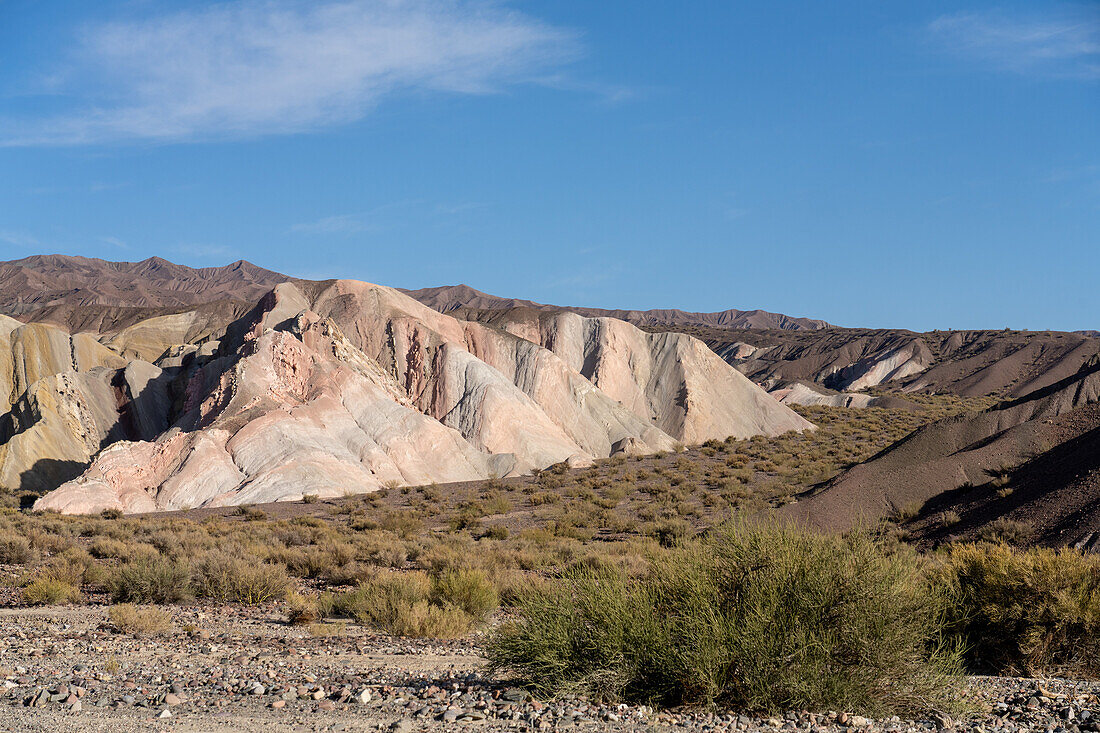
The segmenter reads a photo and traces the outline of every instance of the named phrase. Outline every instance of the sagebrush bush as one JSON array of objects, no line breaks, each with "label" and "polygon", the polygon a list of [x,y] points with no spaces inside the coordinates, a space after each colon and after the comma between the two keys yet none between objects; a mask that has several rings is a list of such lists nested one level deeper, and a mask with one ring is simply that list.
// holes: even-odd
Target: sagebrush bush
[{"label": "sagebrush bush", "polygon": [[80,587],[72,582],[54,577],[47,574],[33,579],[21,589],[21,600],[28,605],[47,605],[76,603],[80,601],[82,597]]},{"label": "sagebrush bush", "polygon": [[287,621],[292,625],[307,625],[315,623],[321,620],[322,616],[319,602],[316,598],[289,591],[286,597],[287,611]]},{"label": "sagebrush bush", "polygon": [[131,603],[124,603],[109,607],[107,614],[109,623],[116,631],[137,636],[147,636],[161,633],[171,628],[171,620],[167,613],[155,607],[142,608]]},{"label": "sagebrush bush", "polygon": [[89,546],[90,554],[97,558],[116,558],[126,561],[132,561],[141,559],[152,560],[160,554],[157,548],[150,544],[130,542],[109,537],[96,537]]},{"label": "sagebrush bush", "polygon": [[979,538],[987,542],[996,542],[1019,546],[1026,546],[1033,541],[1035,534],[1033,527],[1029,523],[1000,518],[982,527],[979,532]]},{"label": "sagebrush bush", "polygon": [[966,644],[968,663],[977,670],[1012,675],[1067,674],[1092,677],[1100,676],[1100,557],[1083,554],[1077,550],[1036,548],[1022,552],[1002,544],[953,545],[937,572],[937,582],[949,589],[948,629]]},{"label": "sagebrush bush", "polygon": [[190,599],[193,594],[191,583],[192,574],[189,565],[181,561],[175,561],[162,557],[154,559],[142,559],[128,563],[118,568],[107,583],[114,602],[173,603]]},{"label": "sagebrush bush", "polygon": [[459,607],[451,605],[441,605],[432,602],[433,583],[426,573],[418,572],[402,573],[394,572],[378,572],[373,578],[363,581],[355,590],[335,596],[334,611],[396,636],[440,638],[456,638],[468,632],[473,622],[472,617]]},{"label": "sagebrush bush", "polygon": [[843,537],[819,535],[777,526],[730,526],[716,530],[705,540],[655,558],[649,573],[635,579],[615,568],[581,568],[555,585],[519,594],[519,620],[500,626],[487,649],[493,670],[510,672],[545,694],[580,692],[605,698],[664,704],[715,702],[745,710],[842,709],[874,713],[911,712],[952,703],[952,681],[959,668],[957,653],[944,647],[938,630],[943,601],[928,586],[913,552],[888,553],[862,532]]},{"label": "sagebrush bush", "polygon": [[273,558],[284,564],[294,575],[304,578],[320,578],[333,573],[353,560],[356,554],[354,547],[346,543],[326,542],[327,543],[282,549],[273,553]]},{"label": "sagebrush bush", "polygon": [[459,608],[472,618],[483,622],[499,606],[499,596],[495,585],[482,570],[471,568],[446,570],[433,580],[432,598],[438,605],[445,606],[449,605]]},{"label": "sagebrush bush", "polygon": [[36,559],[37,553],[26,538],[13,532],[5,532],[0,537],[0,564],[16,564],[20,565],[32,562]]},{"label": "sagebrush bush", "polygon": [[193,582],[193,586],[197,595],[225,602],[237,602],[249,605],[256,605],[283,598],[290,587],[290,580],[283,565],[259,562],[256,558],[243,558],[219,552],[207,554],[198,562]]}]

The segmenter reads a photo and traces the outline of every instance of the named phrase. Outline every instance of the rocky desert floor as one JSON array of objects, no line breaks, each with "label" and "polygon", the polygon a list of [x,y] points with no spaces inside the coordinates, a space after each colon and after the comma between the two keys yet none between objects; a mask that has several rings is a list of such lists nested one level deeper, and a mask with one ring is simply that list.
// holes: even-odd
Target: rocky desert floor
[{"label": "rocky desert floor", "polygon": [[602,705],[578,699],[540,700],[486,673],[476,638],[448,642],[396,639],[372,633],[357,625],[330,624],[311,630],[287,625],[278,611],[250,608],[186,606],[168,607],[176,628],[168,633],[140,639],[108,630],[104,607],[87,606],[0,610],[0,729],[14,731],[230,731],[487,730],[700,730],[913,731],[946,729],[1000,731],[1100,731],[1100,683],[1054,679],[972,677],[965,680],[972,713],[955,719],[934,712],[919,720],[871,720],[841,711],[819,714],[793,710],[783,715],[756,717],[702,709],[660,711],[642,706]]}]

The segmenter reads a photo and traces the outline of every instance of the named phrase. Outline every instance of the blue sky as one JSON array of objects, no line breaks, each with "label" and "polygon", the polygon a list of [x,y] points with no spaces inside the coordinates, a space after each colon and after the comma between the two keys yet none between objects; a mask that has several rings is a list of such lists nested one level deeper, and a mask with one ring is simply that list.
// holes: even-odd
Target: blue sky
[{"label": "blue sky", "polygon": [[199,267],[242,259],[303,277],[343,276],[409,288],[463,282],[492,293],[561,304],[702,310],[763,308],[857,327],[1100,329],[1100,3],[721,2],[376,0],[225,2],[88,2],[0,0],[0,260],[49,251],[134,261],[153,255]]}]

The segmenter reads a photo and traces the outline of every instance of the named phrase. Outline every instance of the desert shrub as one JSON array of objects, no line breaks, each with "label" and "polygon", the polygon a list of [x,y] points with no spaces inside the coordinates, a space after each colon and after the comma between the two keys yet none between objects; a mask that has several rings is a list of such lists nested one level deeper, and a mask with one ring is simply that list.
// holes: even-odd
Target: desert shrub
[{"label": "desert shrub", "polygon": [[507,514],[512,508],[512,503],[508,498],[498,491],[494,491],[487,495],[484,500],[484,512],[488,515]]},{"label": "desert shrub", "polygon": [[44,528],[31,527],[26,531],[25,536],[32,548],[45,555],[56,555],[73,546],[73,542],[71,538],[51,527]]},{"label": "desert shrub", "polygon": [[920,513],[921,506],[918,502],[910,502],[900,506],[895,506],[890,514],[889,519],[894,522],[901,523],[908,521],[914,518]]},{"label": "desert shrub", "polygon": [[304,578],[316,578],[325,576],[352,561],[356,554],[354,546],[344,543],[329,542],[324,544],[282,549],[273,553],[271,558],[282,563],[296,576]]},{"label": "desert shrub", "polygon": [[72,547],[51,558],[39,571],[39,576],[45,576],[68,583],[77,587],[86,584],[97,584],[103,581],[105,574],[104,569],[94,561],[88,553],[79,547]]},{"label": "desert shrub", "polygon": [[965,642],[968,663],[977,670],[1011,674],[1070,673],[1094,677],[1100,674],[1100,558],[1069,549],[1055,550],[1040,548],[1022,551],[1000,544],[953,545],[938,571],[939,581],[949,589],[951,600],[947,629]]},{"label": "desert shrub", "polygon": [[162,557],[152,559],[141,559],[130,562],[118,568],[108,582],[111,597],[116,602],[169,603],[187,600],[192,596],[191,569],[186,563]]},{"label": "desert shrub", "polygon": [[998,542],[1018,546],[1022,546],[1031,542],[1035,534],[1034,530],[1029,523],[1000,518],[982,527],[979,531],[979,539],[988,542]]},{"label": "desert shrub", "polygon": [[287,611],[287,622],[293,625],[307,625],[320,621],[322,617],[320,605],[317,598],[300,594],[296,592],[291,592],[286,595]]},{"label": "desert shrub", "polygon": [[432,582],[426,574],[419,572],[406,573],[380,572],[373,578],[362,582],[356,589],[335,597],[334,611],[397,636],[443,638],[454,638],[464,635],[470,628],[473,619],[460,608],[431,602]]},{"label": "desert shrub", "polygon": [[943,601],[929,589],[912,553],[887,553],[864,533],[841,537],[805,533],[782,526],[728,526],[684,549],[657,556],[649,572],[635,579],[618,569],[581,569],[554,585],[519,594],[519,620],[502,625],[490,641],[487,654],[495,671],[509,671],[542,693],[582,692],[603,698],[671,704],[715,702],[745,710],[844,709],[875,713],[910,712],[951,702],[951,681],[958,668],[958,656],[941,644],[938,625]]},{"label": "desert shrub", "polygon": [[28,605],[49,605],[67,603],[78,603],[81,599],[80,587],[72,582],[46,574],[31,580],[21,590],[21,600]]},{"label": "desert shrub", "polygon": [[509,537],[510,533],[507,527],[502,525],[494,525],[485,529],[484,533],[481,537],[501,541],[505,540]]},{"label": "desert shrub", "polygon": [[164,632],[171,628],[171,619],[163,610],[154,607],[144,608],[128,603],[124,603],[109,607],[107,614],[110,625],[118,632],[138,636],[148,636]]},{"label": "desert shrub", "polygon": [[676,519],[660,522],[651,529],[650,533],[659,543],[662,547],[677,547],[682,545],[686,540],[691,530],[690,526],[685,520]]},{"label": "desert shrub", "polygon": [[150,544],[137,542],[129,542],[104,536],[95,538],[89,546],[89,553],[96,558],[116,558],[124,560],[153,559],[159,554],[158,550]]},{"label": "desert shrub", "polygon": [[498,590],[482,570],[468,568],[447,570],[433,580],[432,598],[437,604],[454,606],[462,610],[473,619],[483,621],[497,608],[499,601]]},{"label": "desert shrub", "polygon": [[387,630],[397,624],[397,618],[405,608],[428,599],[431,591],[431,581],[425,573],[417,571],[409,573],[376,573],[372,578],[363,580],[356,589],[337,596],[334,610],[339,613]]},{"label": "desert shrub", "polygon": [[380,528],[394,533],[401,537],[406,539],[422,532],[424,528],[424,521],[414,511],[392,511],[385,514],[379,523]]},{"label": "desert shrub", "polygon": [[54,558],[31,574],[22,579],[21,601],[29,605],[41,605],[79,602],[82,598],[81,587],[85,577],[91,566],[91,560],[86,553],[73,548]]},{"label": "desert shrub", "polygon": [[958,524],[961,520],[960,516],[956,511],[947,510],[938,515],[938,521],[941,526],[946,528]]},{"label": "desert shrub", "polygon": [[21,535],[14,532],[5,532],[0,538],[0,563],[18,565],[34,562],[37,554],[29,541]]},{"label": "desert shrub", "polygon": [[260,521],[266,519],[267,515],[262,509],[249,505],[239,505],[236,510],[236,513],[241,516],[247,521]]},{"label": "desert shrub", "polygon": [[314,623],[308,624],[308,630],[311,636],[318,637],[341,637],[346,635],[347,631],[347,622],[325,622],[323,623]]},{"label": "desert shrub", "polygon": [[291,585],[284,565],[263,563],[253,558],[243,558],[221,553],[210,553],[198,563],[196,576],[193,582],[198,595],[226,602],[237,602],[249,605],[257,605],[284,597]]}]

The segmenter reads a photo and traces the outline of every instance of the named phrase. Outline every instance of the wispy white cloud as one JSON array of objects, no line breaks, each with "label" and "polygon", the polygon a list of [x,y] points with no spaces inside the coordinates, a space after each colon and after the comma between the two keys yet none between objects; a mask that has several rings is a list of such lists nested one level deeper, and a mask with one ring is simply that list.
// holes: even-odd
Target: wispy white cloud
[{"label": "wispy white cloud", "polygon": [[25,249],[34,249],[39,248],[40,244],[38,239],[30,235],[20,232],[8,230],[0,230],[0,242],[17,247]]},{"label": "wispy white cloud", "polygon": [[95,193],[118,190],[125,188],[130,184],[126,183],[119,183],[97,182],[99,181],[91,183],[88,187],[88,191],[91,193]]},{"label": "wispy white cloud", "polygon": [[359,214],[343,214],[324,217],[314,221],[297,224],[292,227],[292,231],[301,233],[320,234],[348,234],[361,233],[378,228],[366,220],[364,216]]},{"label": "wispy white cloud", "polygon": [[406,209],[423,204],[418,200],[391,201],[366,211],[326,216],[313,221],[300,223],[291,227],[292,231],[301,233],[324,234],[353,234],[379,230],[386,226],[386,216],[392,212]]},{"label": "wispy white cloud", "polygon": [[169,247],[170,251],[180,255],[203,260],[215,260],[227,262],[238,258],[237,251],[227,246],[196,243],[182,243]]},{"label": "wispy white cloud", "polygon": [[1095,80],[1100,79],[1100,6],[1093,4],[1077,8],[1066,8],[1058,14],[1015,16],[1000,12],[958,13],[939,16],[926,27],[933,40],[947,50],[1006,71]]},{"label": "wispy white cloud", "polygon": [[405,200],[387,203],[363,212],[347,213],[326,216],[312,221],[295,224],[291,228],[292,232],[310,234],[331,234],[344,235],[383,231],[396,228],[408,223],[413,218],[420,220],[432,218],[438,221],[447,221],[490,206],[491,204],[480,202],[440,203],[435,204],[422,200]]},{"label": "wispy white cloud", "polygon": [[488,208],[490,204],[478,202],[463,202],[465,203],[443,204],[445,203],[437,204],[434,209],[434,213],[443,216],[457,216],[472,211]]},{"label": "wispy white cloud", "polygon": [[1088,164],[1084,165],[1072,166],[1053,169],[1041,180],[1047,183],[1058,183],[1078,181],[1085,179],[1089,179],[1096,178],[1100,172],[1100,164]]},{"label": "wispy white cloud", "polygon": [[126,250],[130,249],[129,245],[116,237],[108,236],[100,236],[98,240],[111,245],[117,248]]},{"label": "wispy white cloud", "polygon": [[73,56],[52,85],[69,95],[70,109],[56,117],[7,118],[0,122],[0,145],[75,144],[130,140],[185,141],[308,131],[361,118],[386,94],[408,89],[467,94],[491,94],[512,83],[531,80],[577,55],[577,35],[487,0],[238,0],[202,8],[91,25],[80,33]]}]

